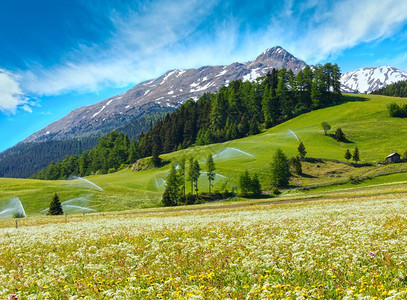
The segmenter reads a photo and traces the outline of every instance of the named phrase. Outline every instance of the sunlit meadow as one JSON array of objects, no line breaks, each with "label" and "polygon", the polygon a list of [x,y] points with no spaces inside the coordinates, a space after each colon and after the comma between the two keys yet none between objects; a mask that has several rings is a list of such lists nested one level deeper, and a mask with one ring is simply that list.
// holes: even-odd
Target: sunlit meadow
[{"label": "sunlit meadow", "polygon": [[320,201],[296,204],[207,209],[198,211],[177,211],[118,214],[69,217],[68,222],[64,224],[64,217],[49,219],[51,223],[39,225],[47,217],[27,218],[27,226],[0,228],[0,297],[6,299],[76,299],[80,298],[105,299],[289,299],[407,299],[407,198],[390,198],[384,199]]}]

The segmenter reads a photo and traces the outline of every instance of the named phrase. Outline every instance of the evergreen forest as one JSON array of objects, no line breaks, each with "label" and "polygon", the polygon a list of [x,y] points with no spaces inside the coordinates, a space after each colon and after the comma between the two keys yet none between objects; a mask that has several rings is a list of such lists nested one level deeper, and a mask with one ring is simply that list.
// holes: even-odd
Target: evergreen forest
[{"label": "evergreen forest", "polygon": [[394,83],[380,89],[373,91],[372,94],[383,95],[397,97],[407,97],[407,81],[400,81],[395,83]]},{"label": "evergreen forest", "polygon": [[[99,136],[89,136],[78,139],[54,140],[25,143],[20,143],[15,146],[0,153],[0,177],[23,178],[28,178],[37,172],[46,168],[53,162],[59,161],[65,157],[77,154],[81,154],[84,151],[89,150],[97,145]],[[148,131],[156,121],[163,118],[165,114],[173,110],[173,108],[165,108],[160,111],[138,117],[114,131],[126,133],[131,138],[138,139],[140,133]],[[76,170],[78,168],[72,168]]]},{"label": "evergreen forest", "polygon": [[195,145],[205,145],[239,138],[259,133],[263,130],[279,124],[299,115],[313,110],[337,104],[341,101],[340,82],[340,68],[335,64],[328,63],[324,65],[318,65],[312,68],[307,66],[296,75],[291,70],[283,69],[278,70],[274,69],[265,76],[260,78],[253,82],[240,80],[232,81],[215,93],[206,93],[196,101],[188,100],[175,112],[169,113],[162,119],[151,125],[148,131],[140,134],[138,141],[129,138],[127,134],[112,132],[100,138],[97,145],[91,151],[86,151],[79,155],[68,156],[61,162],[52,163],[49,167],[37,173],[33,178],[44,179],[65,179],[72,175],[86,176],[93,174],[102,174],[116,171],[127,164],[133,164],[137,159],[150,156],[157,157],[161,154],[168,153]]}]

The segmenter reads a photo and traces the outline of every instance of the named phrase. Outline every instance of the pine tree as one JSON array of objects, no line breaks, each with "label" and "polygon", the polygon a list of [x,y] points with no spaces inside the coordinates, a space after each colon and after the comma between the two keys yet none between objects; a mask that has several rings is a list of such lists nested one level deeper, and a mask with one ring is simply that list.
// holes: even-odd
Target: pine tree
[{"label": "pine tree", "polygon": [[211,128],[213,131],[217,131],[223,129],[225,125],[226,119],[226,115],[228,108],[228,104],[227,99],[226,101],[222,88],[216,95],[212,101],[211,106],[210,120],[211,122]]},{"label": "pine tree", "polygon": [[254,174],[251,180],[251,193],[255,196],[260,196],[262,194],[262,190],[259,178],[258,177],[257,173],[254,173]]},{"label": "pine tree", "polygon": [[159,167],[161,164],[161,158],[159,156],[158,146],[155,144],[154,143],[152,150],[153,148],[152,152],[152,156],[151,161],[154,167]]},{"label": "pine tree", "polygon": [[249,123],[249,135],[255,135],[259,133],[260,133],[259,125],[257,120],[254,118],[253,117]]},{"label": "pine tree", "polygon": [[272,180],[273,184],[277,187],[287,187],[289,183],[290,176],[291,176],[289,168],[289,162],[286,156],[281,149],[278,149],[275,154],[273,158],[273,161],[271,167],[271,172]]},{"label": "pine tree", "polygon": [[188,180],[189,182],[190,180],[191,194],[192,195],[193,195],[194,179],[194,161],[192,157],[190,157],[189,162]]},{"label": "pine tree", "polygon": [[347,161],[348,163],[350,158],[351,159],[352,158],[352,154],[350,152],[348,148],[345,153],[345,155],[344,157]]},{"label": "pine tree", "polygon": [[239,182],[241,193],[244,196],[249,194],[251,190],[252,181],[251,180],[248,170],[247,170],[240,176],[239,181]]},{"label": "pine tree", "polygon": [[198,180],[200,176],[200,166],[197,160],[195,160],[193,164],[193,181],[195,184],[195,188],[196,196],[198,196]]},{"label": "pine tree", "polygon": [[129,146],[129,150],[128,163],[133,164],[139,157],[137,146],[137,144],[134,137],[132,139]]},{"label": "pine tree", "polygon": [[355,146],[354,152],[352,157],[356,164],[358,163],[359,160],[360,162],[359,149],[356,147]]},{"label": "pine tree", "polygon": [[178,204],[182,198],[181,190],[180,189],[180,179],[177,173],[176,169],[175,164],[172,164],[169,174],[166,181],[167,183],[166,188],[163,194],[162,202],[164,206],[174,206]]},{"label": "pine tree", "polygon": [[207,163],[207,175],[209,183],[209,194],[211,194],[211,187],[213,186],[212,182],[215,178],[215,174],[214,169],[215,171],[215,166],[212,155],[211,154],[208,156]]},{"label": "pine tree", "polygon": [[281,112],[284,118],[285,117],[290,117],[292,111],[292,107],[290,104],[290,98],[288,89],[287,84],[288,86],[288,76],[287,69],[283,68],[279,70],[278,75],[278,82],[276,91],[276,95],[278,98],[281,104]]},{"label": "pine tree", "polygon": [[51,201],[48,213],[48,215],[63,215],[63,211],[61,203],[59,199],[59,197],[56,192],[55,194],[52,201]]},{"label": "pine tree", "polygon": [[339,141],[345,141],[345,135],[342,130],[341,128],[338,128],[335,133],[335,135],[334,135],[336,140]]},{"label": "pine tree", "polygon": [[289,160],[289,164],[294,172],[299,175],[303,174],[302,173],[302,167],[301,162],[299,157],[297,156],[298,157],[293,157]]},{"label": "pine tree", "polygon": [[301,141],[298,147],[298,150],[300,158],[304,158],[306,156],[307,152],[303,143]]},{"label": "pine tree", "polygon": [[324,93],[326,89],[322,67],[321,65],[318,65],[314,67],[313,75],[314,73],[314,78],[312,82],[311,89],[311,97],[313,108],[319,108],[324,106]]},{"label": "pine tree", "polygon": [[273,120],[274,122],[272,115],[272,100],[270,88],[271,87],[265,86],[261,103],[262,105],[263,118],[265,123],[265,128],[267,128],[271,127]]},{"label": "pine tree", "polygon": [[181,183],[181,188],[184,200],[185,198],[186,200],[186,160],[184,156],[180,161],[179,164],[179,172]]}]

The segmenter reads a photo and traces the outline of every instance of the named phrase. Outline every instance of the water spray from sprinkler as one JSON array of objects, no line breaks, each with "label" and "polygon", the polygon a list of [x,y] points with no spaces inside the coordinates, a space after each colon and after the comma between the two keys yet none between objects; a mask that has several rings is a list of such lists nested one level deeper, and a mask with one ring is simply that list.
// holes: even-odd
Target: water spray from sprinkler
[{"label": "water spray from sprinkler", "polygon": [[300,141],[300,140],[294,132],[290,129],[288,130],[291,135],[296,138],[299,143]]}]

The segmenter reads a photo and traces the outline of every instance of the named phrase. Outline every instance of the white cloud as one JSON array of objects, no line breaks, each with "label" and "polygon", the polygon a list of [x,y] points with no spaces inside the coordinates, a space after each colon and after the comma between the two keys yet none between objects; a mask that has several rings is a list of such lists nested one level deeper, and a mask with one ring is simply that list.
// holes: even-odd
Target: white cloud
[{"label": "white cloud", "polygon": [[9,72],[5,70],[0,69],[0,111],[7,114],[15,114],[19,107],[26,111],[32,112],[29,104],[29,100],[24,95],[15,76]]},{"label": "white cloud", "polygon": [[224,11],[209,31],[200,31],[207,25],[201,23],[216,18],[214,9],[222,1],[218,0],[208,0],[204,2],[197,0],[172,1],[168,0],[158,0],[143,4],[143,9],[120,11],[112,10],[108,12],[115,29],[110,38],[101,45],[79,45],[64,57],[59,64],[50,67],[32,66],[31,70],[20,72],[23,92],[38,95],[57,95],[74,91],[97,91],[105,86],[122,87],[158,76],[170,69],[195,67],[212,64],[224,64],[252,59],[267,48],[277,45],[284,47],[298,57],[310,63],[318,63],[360,43],[383,39],[391,36],[407,19],[407,14],[400,13],[407,10],[407,1],[391,0],[344,0],[340,1],[320,0],[285,0],[282,10],[272,10],[263,12],[270,14],[269,22],[257,29],[246,29],[245,22],[250,21]]},{"label": "white cloud", "polygon": [[[88,46],[80,45],[68,54],[61,64],[46,68],[39,66],[34,67],[30,70],[21,72],[21,75],[24,79],[23,90],[36,95],[57,95],[72,91],[96,91],[105,86],[121,87],[160,75],[172,67],[179,67],[180,63],[186,65],[183,59],[179,60],[180,48],[174,49],[176,44],[191,35],[198,27],[203,17],[209,14],[218,0],[209,0],[204,3],[198,0],[182,1],[175,3],[169,0],[160,0],[147,5],[142,13],[130,10],[120,14],[115,11],[111,11],[111,20],[116,30],[112,37],[102,45],[96,45]],[[199,57],[195,57],[194,62],[202,61]]]},{"label": "white cloud", "polygon": [[401,12],[407,11],[407,2],[396,0],[361,0],[357,1],[349,0],[338,1],[332,6],[325,10],[319,7],[309,19],[308,30],[301,36],[297,40],[293,39],[293,32],[290,37],[293,42],[289,43],[295,45],[299,49],[298,53],[305,59],[315,62],[325,59],[331,55],[335,55],[346,49],[351,48],[361,43],[374,41],[391,37],[400,26],[407,21],[407,14]]}]

